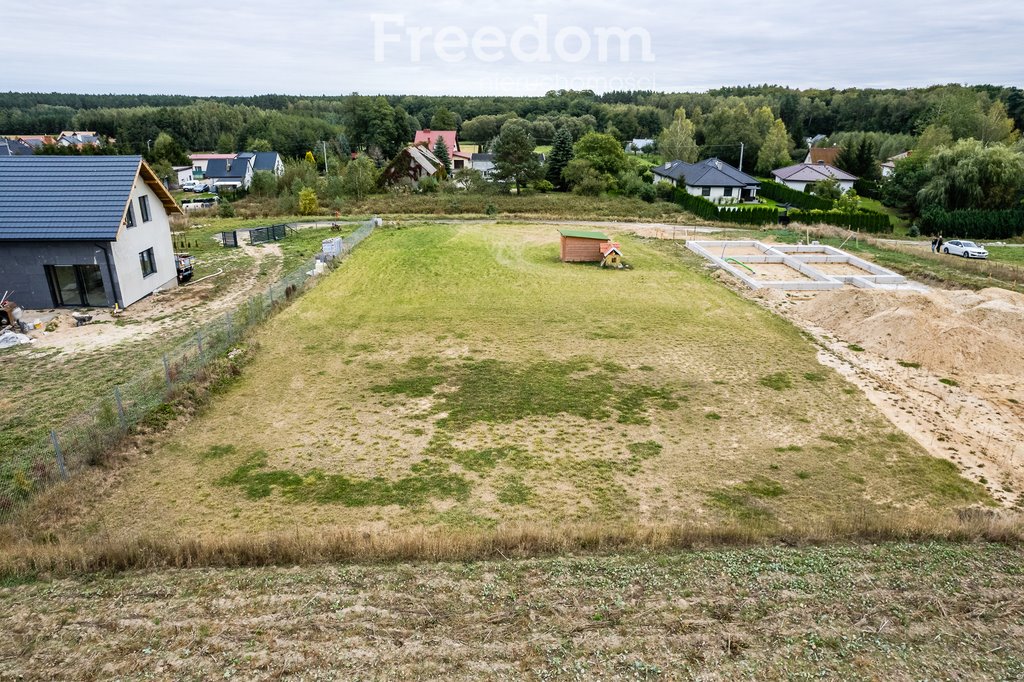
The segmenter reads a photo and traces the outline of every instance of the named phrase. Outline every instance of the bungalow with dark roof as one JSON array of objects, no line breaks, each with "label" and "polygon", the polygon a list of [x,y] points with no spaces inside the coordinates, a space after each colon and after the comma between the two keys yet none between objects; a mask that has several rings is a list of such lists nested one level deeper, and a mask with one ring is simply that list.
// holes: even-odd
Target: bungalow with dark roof
[{"label": "bungalow with dark roof", "polygon": [[212,159],[208,160],[203,180],[218,188],[239,189],[248,190],[253,180],[255,152],[243,152],[236,155],[231,159]]},{"label": "bungalow with dark roof", "polygon": [[776,181],[800,192],[806,191],[808,185],[831,178],[836,179],[843,193],[852,189],[858,177],[833,166],[823,163],[806,163],[789,166],[772,171],[772,175]]},{"label": "bungalow with dark roof", "polygon": [[18,139],[10,138],[0,138],[0,157],[13,156],[28,156],[34,154],[34,149],[26,143]]},{"label": "bungalow with dark roof", "polygon": [[652,168],[655,184],[667,183],[685,190],[691,195],[700,196],[716,203],[733,203],[756,200],[761,185],[755,178],[716,158],[712,158],[693,164],[677,160]]},{"label": "bungalow with dark roof", "polygon": [[76,306],[95,307],[128,306],[157,290],[177,286],[177,275],[168,215],[183,213],[158,177],[140,156],[45,156],[0,157],[0,252],[0,287],[13,291],[17,301],[26,308]]}]

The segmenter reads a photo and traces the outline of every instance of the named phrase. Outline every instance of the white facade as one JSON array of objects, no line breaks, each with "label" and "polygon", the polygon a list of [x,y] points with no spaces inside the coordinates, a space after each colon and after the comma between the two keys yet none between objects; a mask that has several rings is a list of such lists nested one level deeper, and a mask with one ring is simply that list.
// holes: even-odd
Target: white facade
[{"label": "white facade", "polygon": [[[800,192],[805,192],[808,185],[814,183],[809,183],[805,181],[793,181],[783,180],[777,177],[774,180],[790,188]],[[854,181],[841,180],[843,181],[839,181],[839,187],[844,194],[848,191],[854,188]]]},{"label": "white facade", "polygon": [[193,168],[191,167],[175,167],[174,169],[176,176],[176,184],[180,187],[185,183],[194,181]]},{"label": "white facade", "polygon": [[[134,218],[135,227],[127,227],[127,209],[116,241],[111,243],[112,251],[122,302],[126,307],[157,290],[177,286],[177,274],[168,215],[159,197],[138,175],[132,189],[130,203]],[[145,277],[139,255],[152,247],[155,272]],[[146,197],[148,203],[150,220],[144,221],[140,197]]]},{"label": "white facade", "polygon": [[[723,187],[719,186],[707,187],[697,187],[687,185],[683,186],[689,195],[700,196],[715,203],[726,203],[732,201],[740,201],[743,195],[743,188],[737,187]],[[675,187],[679,186],[677,181],[669,177],[663,176],[658,174],[654,174],[653,184],[667,183]],[[755,186],[749,189],[749,196],[748,201],[756,198],[758,190]]]}]

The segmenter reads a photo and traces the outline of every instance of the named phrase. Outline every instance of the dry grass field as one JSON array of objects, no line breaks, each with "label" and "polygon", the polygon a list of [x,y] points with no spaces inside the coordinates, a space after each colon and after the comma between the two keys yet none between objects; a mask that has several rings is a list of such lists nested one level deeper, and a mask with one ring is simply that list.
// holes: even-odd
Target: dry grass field
[{"label": "dry grass field", "polygon": [[199,416],[139,446],[125,465],[73,493],[49,495],[62,537],[81,540],[150,536],[195,538],[316,528],[376,530],[422,528],[486,531],[507,523],[669,523],[711,527],[727,522],[779,528],[809,519],[942,511],[993,503],[983,488],[960,477],[954,464],[931,457],[891,425],[856,389],[817,361],[815,346],[796,327],[714,282],[677,244],[619,236],[632,270],[616,271],[558,262],[558,232],[553,226],[421,225],[380,231],[324,282],[278,316],[258,336],[257,357]]}]

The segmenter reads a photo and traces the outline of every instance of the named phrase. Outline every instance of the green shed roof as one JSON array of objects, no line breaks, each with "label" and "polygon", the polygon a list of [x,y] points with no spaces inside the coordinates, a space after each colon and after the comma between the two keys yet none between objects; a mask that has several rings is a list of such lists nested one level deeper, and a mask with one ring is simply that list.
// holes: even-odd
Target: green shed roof
[{"label": "green shed roof", "polygon": [[559,230],[561,236],[588,239],[592,239],[604,241],[609,241],[610,237],[600,232],[592,231],[566,230]]}]

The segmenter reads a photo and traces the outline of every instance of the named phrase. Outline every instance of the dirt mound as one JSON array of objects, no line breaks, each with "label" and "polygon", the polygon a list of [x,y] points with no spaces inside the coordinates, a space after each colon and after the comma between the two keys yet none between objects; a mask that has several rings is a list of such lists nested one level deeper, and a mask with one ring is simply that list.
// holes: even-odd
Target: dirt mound
[{"label": "dirt mound", "polygon": [[924,293],[909,291],[896,292],[847,289],[823,293],[797,306],[796,314],[811,324],[824,328],[845,340],[892,358],[917,363],[936,371],[954,371],[965,374],[1011,374],[1024,377],[1024,364],[1020,360],[1024,352],[1024,295],[991,287],[977,292],[935,290]]}]

